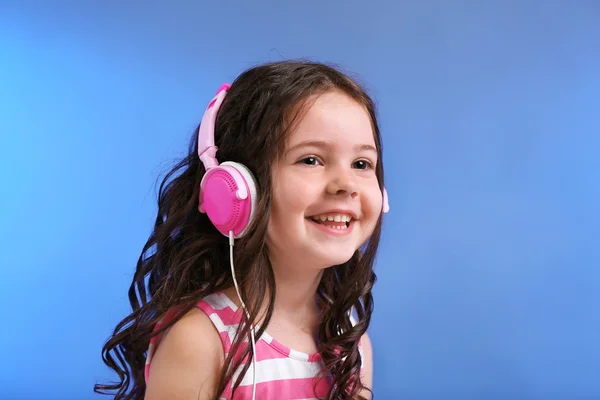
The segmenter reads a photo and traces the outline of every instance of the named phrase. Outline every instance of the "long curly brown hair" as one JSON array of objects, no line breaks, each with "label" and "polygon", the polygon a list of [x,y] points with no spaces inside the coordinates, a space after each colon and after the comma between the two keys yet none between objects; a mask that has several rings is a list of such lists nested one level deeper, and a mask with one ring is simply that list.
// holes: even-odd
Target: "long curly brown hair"
[{"label": "long curly brown hair", "polygon": [[[216,119],[215,139],[219,161],[228,160],[242,163],[250,169],[256,178],[258,187],[257,216],[245,236],[238,240],[234,260],[242,298],[250,311],[250,318],[245,318],[225,362],[217,390],[217,398],[231,380],[236,370],[243,369],[233,386],[235,392],[251,363],[253,348],[242,343],[257,318],[260,307],[266,302],[268,311],[255,336],[260,337],[272,316],[276,287],[265,240],[270,213],[272,184],[271,167],[284,150],[286,137],[308,103],[315,95],[334,90],[340,91],[364,106],[371,118],[378,155],[382,160],[382,147],[374,103],[364,89],[353,79],[333,66],[309,61],[284,61],[260,65],[246,70],[233,82]],[[94,392],[114,395],[116,400],[143,399],[145,391],[144,368],[150,339],[169,328],[206,296],[233,286],[229,263],[228,240],[216,230],[205,214],[198,212],[199,185],[205,170],[197,155],[197,138],[195,133],[187,154],[162,180],[158,195],[158,212],[153,231],[142,250],[129,291],[132,312],[119,323],[102,350],[103,362],[118,374],[119,382],[94,385]],[[372,288],[376,279],[373,267],[379,242],[382,222],[380,218],[369,240],[346,263],[325,269],[316,295],[322,316],[316,340],[324,362],[325,372],[332,384],[326,399],[356,399],[363,388],[359,377],[361,361],[358,345],[369,325],[373,308]],[[178,309],[177,316],[154,333],[155,323],[168,311]],[[383,165],[380,161],[375,166],[379,184],[383,189]],[[356,322],[351,324],[350,313],[353,309]],[[239,348],[243,355],[234,360]]]}]

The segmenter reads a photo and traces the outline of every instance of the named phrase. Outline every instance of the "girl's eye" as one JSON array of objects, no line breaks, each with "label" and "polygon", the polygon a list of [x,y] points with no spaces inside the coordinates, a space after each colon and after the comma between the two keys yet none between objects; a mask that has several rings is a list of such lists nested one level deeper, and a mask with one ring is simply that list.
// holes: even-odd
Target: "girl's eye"
[{"label": "girl's eye", "polygon": [[354,168],[361,169],[369,169],[373,168],[373,164],[370,162],[366,160],[358,160],[354,162]]},{"label": "girl's eye", "polygon": [[310,156],[312,157],[307,157],[301,160],[301,162],[307,165],[315,165],[315,166],[320,164],[319,160],[315,157]]}]

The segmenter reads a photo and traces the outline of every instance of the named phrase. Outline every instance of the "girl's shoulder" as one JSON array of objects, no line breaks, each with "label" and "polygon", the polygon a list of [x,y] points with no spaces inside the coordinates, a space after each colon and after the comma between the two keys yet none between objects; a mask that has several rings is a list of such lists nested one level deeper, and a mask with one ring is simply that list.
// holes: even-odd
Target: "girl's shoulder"
[{"label": "girl's shoulder", "polygon": [[[222,361],[224,355],[220,337],[208,315],[198,308],[193,308],[161,335],[153,338],[147,355],[145,376],[147,385],[146,398],[163,398],[170,396],[182,398],[189,394],[197,394],[201,389],[203,393],[214,391],[219,380]],[[177,389],[177,393],[172,392]]]},{"label": "girl's shoulder", "polygon": [[[223,337],[239,324],[241,317],[237,312],[237,307],[224,294],[217,292],[204,297],[198,303],[170,328],[161,334],[153,337],[150,342],[146,363],[147,376],[149,367],[160,347],[171,344],[178,345],[179,337],[192,345],[194,340],[213,345],[223,351]],[[175,308],[162,317],[154,327],[154,332],[170,322],[176,313]]]}]

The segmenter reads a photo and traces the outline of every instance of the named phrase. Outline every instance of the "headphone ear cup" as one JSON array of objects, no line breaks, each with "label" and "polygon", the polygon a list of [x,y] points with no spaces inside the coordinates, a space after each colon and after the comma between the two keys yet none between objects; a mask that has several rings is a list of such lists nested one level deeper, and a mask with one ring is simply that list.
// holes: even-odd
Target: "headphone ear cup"
[{"label": "headphone ear cup", "polygon": [[201,181],[199,197],[199,211],[207,214],[209,219],[219,232],[226,236],[232,231],[235,238],[240,238],[246,231],[254,217],[256,205],[257,185],[252,173],[243,165],[235,162],[225,162],[220,165],[212,168],[206,172]]},{"label": "headphone ear cup", "polygon": [[383,190],[382,212],[386,214],[389,210],[389,203],[387,191],[385,187],[384,186]]},{"label": "headphone ear cup", "polygon": [[237,238],[241,237],[246,233],[247,229],[253,221],[255,216],[257,201],[258,185],[256,180],[254,176],[250,170],[244,165],[236,162],[229,161],[227,162],[223,162],[220,166],[228,166],[235,169],[243,178],[248,190],[249,204],[247,205],[249,208],[249,214],[247,222],[244,225],[240,233],[235,237]]}]

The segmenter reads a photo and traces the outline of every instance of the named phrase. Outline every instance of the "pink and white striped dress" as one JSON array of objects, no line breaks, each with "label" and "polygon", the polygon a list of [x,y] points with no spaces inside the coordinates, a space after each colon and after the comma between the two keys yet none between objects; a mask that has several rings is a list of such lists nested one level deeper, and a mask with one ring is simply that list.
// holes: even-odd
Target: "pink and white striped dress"
[{"label": "pink and white striped dress", "polygon": [[[293,350],[280,343],[265,332],[256,344],[256,399],[311,399],[324,398],[329,390],[331,382],[328,378],[322,378],[321,373],[323,365],[320,353],[309,354]],[[226,357],[229,352],[238,326],[241,320],[241,311],[224,293],[215,293],[206,297],[196,305],[205,312],[219,332]],[[235,400],[252,399],[253,374],[251,365],[237,390],[233,399],[231,395],[232,381],[228,384],[225,390],[221,395],[221,399]],[[148,378],[152,357],[161,338],[155,337],[150,342],[146,363],[146,381]],[[160,328],[161,320],[155,329]],[[236,380],[238,375],[233,375]]]}]

